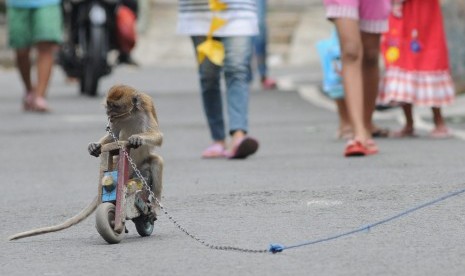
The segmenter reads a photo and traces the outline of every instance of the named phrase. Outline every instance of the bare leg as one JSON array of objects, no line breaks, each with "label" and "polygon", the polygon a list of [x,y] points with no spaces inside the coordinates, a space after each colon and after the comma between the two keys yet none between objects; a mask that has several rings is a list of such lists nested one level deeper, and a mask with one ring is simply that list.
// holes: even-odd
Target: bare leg
[{"label": "bare leg", "polygon": [[371,131],[368,131],[364,118],[364,102],[362,74],[362,61],[363,53],[362,40],[359,28],[359,24],[356,20],[343,18],[339,18],[334,20],[339,36],[341,47],[342,70],[343,82],[346,95],[346,102],[354,133],[354,139],[362,142],[363,143],[371,137]]},{"label": "bare leg", "polygon": [[405,128],[413,131],[414,127],[413,112],[413,108],[412,104],[404,104],[402,107],[406,120]]},{"label": "bare leg", "polygon": [[245,132],[241,130],[239,130],[235,131],[232,135],[232,139],[231,144],[232,142],[232,146],[233,148],[235,144],[236,145],[239,141],[245,137]]},{"label": "bare leg", "polygon": [[435,128],[431,133],[430,136],[434,138],[447,138],[451,136],[451,132],[450,131],[447,127],[443,117],[441,113],[441,108],[437,107],[432,107],[433,117]]},{"label": "bare leg", "polygon": [[412,104],[407,103],[403,105],[402,104],[402,108],[405,116],[406,122],[403,128],[400,130],[393,133],[392,134],[393,137],[401,138],[402,137],[415,137],[414,128],[413,112],[413,108]]},{"label": "bare leg", "polygon": [[434,122],[436,129],[442,129],[446,128],[446,125],[443,117],[441,113],[441,109],[437,107],[432,107],[433,117]]},{"label": "bare leg", "polygon": [[375,34],[362,32],[363,53],[362,70],[363,77],[364,97],[364,123],[372,133],[376,128],[372,122],[372,116],[375,109],[376,101],[377,96],[379,87],[379,70],[380,38],[380,34]]},{"label": "bare leg", "polygon": [[20,49],[16,50],[16,61],[19,72],[24,85],[27,93],[33,90],[33,88],[31,80],[31,63],[29,55],[30,53],[30,48],[23,48],[25,49]]},{"label": "bare leg", "polygon": [[336,99],[335,101],[337,106],[339,121],[339,125],[338,138],[343,139],[349,139],[353,137],[352,129],[347,109],[344,99]]},{"label": "bare leg", "polygon": [[57,48],[56,43],[46,42],[41,42],[37,44],[38,55],[37,66],[38,73],[37,96],[40,97],[45,98],[49,80],[51,75],[51,71],[53,67],[54,61],[54,53]]}]

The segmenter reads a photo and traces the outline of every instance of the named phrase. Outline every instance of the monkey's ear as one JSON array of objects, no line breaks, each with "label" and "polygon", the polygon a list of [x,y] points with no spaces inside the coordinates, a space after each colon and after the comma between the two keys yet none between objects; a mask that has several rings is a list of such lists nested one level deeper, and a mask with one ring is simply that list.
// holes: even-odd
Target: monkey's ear
[{"label": "monkey's ear", "polygon": [[142,108],[141,104],[142,100],[140,94],[135,94],[132,99],[133,105],[136,108],[140,110]]}]

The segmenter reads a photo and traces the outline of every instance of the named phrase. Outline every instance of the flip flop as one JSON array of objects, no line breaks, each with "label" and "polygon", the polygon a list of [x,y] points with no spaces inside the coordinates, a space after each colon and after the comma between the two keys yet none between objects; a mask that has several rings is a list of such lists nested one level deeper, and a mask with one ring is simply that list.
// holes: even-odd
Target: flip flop
[{"label": "flip flop", "polygon": [[350,157],[365,156],[366,154],[366,150],[362,143],[360,141],[356,140],[349,140],[346,145],[346,147],[344,151],[344,156],[346,157]]},{"label": "flip flop", "polygon": [[227,157],[227,154],[224,146],[220,144],[216,143],[215,143],[206,148],[202,153],[202,158],[207,158],[205,159],[212,158],[222,158]]},{"label": "flip flop", "polygon": [[231,159],[244,159],[253,154],[256,152],[259,146],[258,141],[250,137],[245,137],[237,143],[233,148],[230,153],[228,157]]},{"label": "flip flop", "polygon": [[367,139],[365,145],[360,142],[361,141],[355,140],[350,140],[346,145],[345,151],[344,152],[344,156],[347,157],[365,156],[370,155],[377,154],[379,151],[377,146],[373,140],[371,139]]}]

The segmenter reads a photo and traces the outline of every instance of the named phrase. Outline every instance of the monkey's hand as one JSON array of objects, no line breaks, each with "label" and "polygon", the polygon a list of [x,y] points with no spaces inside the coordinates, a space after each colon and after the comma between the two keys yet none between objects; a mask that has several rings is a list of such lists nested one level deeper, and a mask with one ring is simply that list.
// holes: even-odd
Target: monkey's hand
[{"label": "monkey's hand", "polygon": [[129,145],[134,148],[137,148],[143,145],[144,143],[144,138],[138,135],[133,135],[129,137],[128,140]]},{"label": "monkey's hand", "polygon": [[90,155],[92,155],[96,157],[100,157],[99,156],[101,152],[101,144],[99,143],[90,143],[88,146],[88,150]]}]

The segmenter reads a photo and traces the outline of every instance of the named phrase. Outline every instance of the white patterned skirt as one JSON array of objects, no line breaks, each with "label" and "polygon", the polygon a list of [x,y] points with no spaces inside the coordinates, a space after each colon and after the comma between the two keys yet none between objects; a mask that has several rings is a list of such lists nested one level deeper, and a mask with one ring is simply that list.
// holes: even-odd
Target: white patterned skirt
[{"label": "white patterned skirt", "polygon": [[452,103],[455,97],[455,91],[453,82],[449,71],[410,71],[395,67],[388,67],[380,83],[380,89],[377,100],[377,104],[386,105],[397,105],[403,103],[409,103],[417,106],[436,107],[440,107],[448,105]]}]

